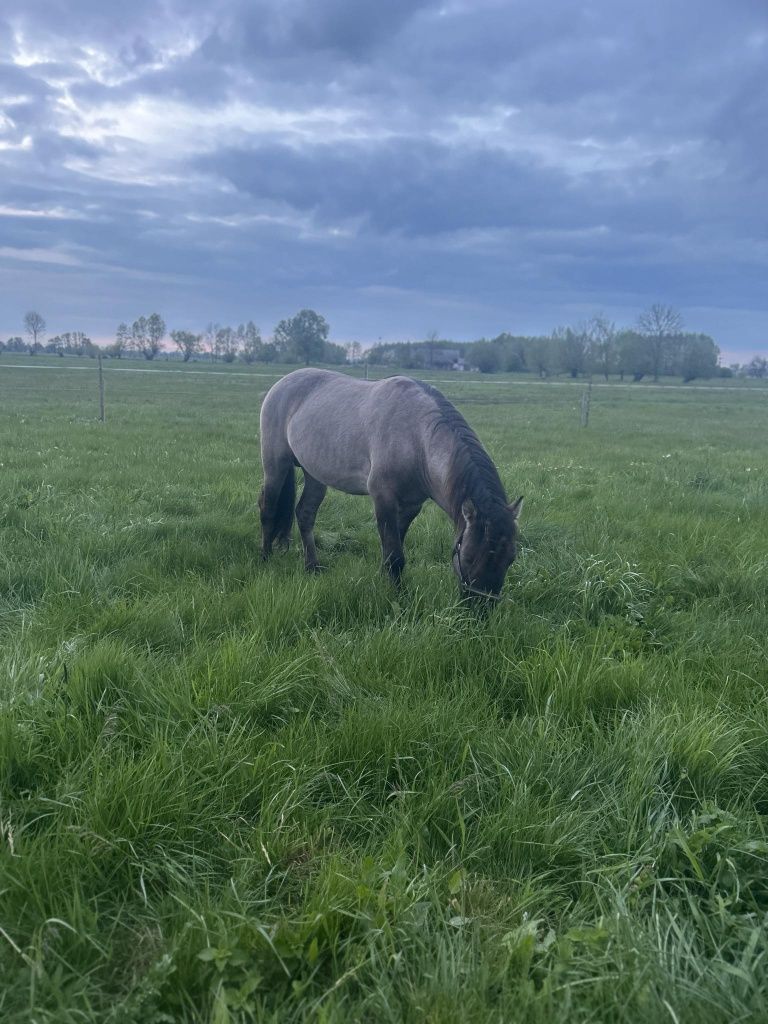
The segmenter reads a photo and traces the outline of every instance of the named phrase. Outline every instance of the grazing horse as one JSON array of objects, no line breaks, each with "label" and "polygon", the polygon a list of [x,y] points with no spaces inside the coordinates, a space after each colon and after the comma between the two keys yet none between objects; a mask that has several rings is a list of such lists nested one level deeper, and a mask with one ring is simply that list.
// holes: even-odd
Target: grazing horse
[{"label": "grazing horse", "polygon": [[288,373],[269,390],[262,405],[260,421],[264,482],[260,497],[263,559],[268,558],[274,542],[287,547],[292,527],[296,489],[294,467],[299,465],[304,475],[303,493],[295,509],[308,572],[319,570],[313,530],[317,512],[329,486],[348,493],[372,496],[384,563],[392,580],[398,583],[405,564],[403,545],[407,530],[427,498],[434,500],[452,520],[456,529],[452,564],[464,594],[497,599],[508,569],[516,555],[517,521],[523,498],[509,504],[494,463],[462,415],[439,391],[427,384],[400,375],[378,381],[364,381],[331,371],[309,368]]}]

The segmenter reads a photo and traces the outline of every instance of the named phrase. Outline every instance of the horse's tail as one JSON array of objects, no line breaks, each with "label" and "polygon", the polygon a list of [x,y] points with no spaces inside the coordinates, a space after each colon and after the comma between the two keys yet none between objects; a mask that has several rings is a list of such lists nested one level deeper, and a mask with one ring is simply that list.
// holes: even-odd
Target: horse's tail
[{"label": "horse's tail", "polygon": [[275,539],[279,542],[288,542],[292,531],[294,512],[296,501],[296,486],[295,467],[291,464],[279,493],[275,509],[274,528]]}]

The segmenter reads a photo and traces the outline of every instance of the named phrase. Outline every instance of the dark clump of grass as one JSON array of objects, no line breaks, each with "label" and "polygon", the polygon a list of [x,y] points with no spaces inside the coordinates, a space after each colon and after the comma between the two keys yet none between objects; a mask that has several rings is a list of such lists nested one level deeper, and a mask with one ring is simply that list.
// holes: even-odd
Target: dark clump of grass
[{"label": "dark clump of grass", "polygon": [[593,400],[590,429],[578,433],[569,390],[515,389],[520,401],[488,401],[487,386],[469,383],[467,414],[493,454],[510,491],[528,495],[521,550],[499,609],[483,618],[459,603],[449,567],[451,528],[436,508],[427,508],[409,534],[406,584],[396,594],[380,575],[370,503],[334,493],[321,510],[317,538],[328,573],[309,579],[295,550],[262,565],[257,554],[257,393],[219,377],[200,383],[194,416],[168,383],[160,403],[153,379],[114,381],[110,421],[100,426],[85,391],[74,403],[13,393],[0,405],[0,437],[6,442],[0,498],[0,1009],[3,1020],[46,1022],[433,1022],[528,1021],[724,1022],[768,1019],[766,972],[768,714],[765,709],[768,557],[762,395],[605,391]]}]

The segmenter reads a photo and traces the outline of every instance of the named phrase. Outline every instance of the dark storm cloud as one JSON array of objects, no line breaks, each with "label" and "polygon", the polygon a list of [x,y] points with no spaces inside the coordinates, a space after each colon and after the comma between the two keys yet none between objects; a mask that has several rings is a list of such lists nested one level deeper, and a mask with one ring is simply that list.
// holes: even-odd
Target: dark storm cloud
[{"label": "dark storm cloud", "polygon": [[415,236],[442,235],[460,230],[558,223],[579,224],[584,216],[565,196],[566,185],[559,174],[527,168],[501,153],[489,152],[458,153],[448,145],[411,138],[384,141],[373,148],[364,143],[353,143],[340,147],[330,143],[307,152],[288,145],[265,145],[255,148],[226,150],[201,158],[200,167],[229,181],[237,190],[251,197],[283,202],[312,216],[318,223],[332,227],[350,219],[361,222],[368,230],[385,236],[392,232]]},{"label": "dark storm cloud", "polygon": [[504,329],[543,330],[601,307],[625,321],[654,300],[680,305],[691,327],[738,323],[731,346],[751,347],[768,338],[768,302],[765,298],[768,136],[768,17],[762,0],[676,4],[554,0],[543,7],[510,0],[320,0],[140,0],[120,6],[97,0],[12,0],[0,24],[0,331],[14,331],[24,307],[48,303],[48,318],[83,316],[99,336],[150,306],[160,305],[169,320],[191,326],[210,317],[272,321],[304,304],[320,305],[340,336],[414,335],[438,325],[443,333],[469,337]]}]

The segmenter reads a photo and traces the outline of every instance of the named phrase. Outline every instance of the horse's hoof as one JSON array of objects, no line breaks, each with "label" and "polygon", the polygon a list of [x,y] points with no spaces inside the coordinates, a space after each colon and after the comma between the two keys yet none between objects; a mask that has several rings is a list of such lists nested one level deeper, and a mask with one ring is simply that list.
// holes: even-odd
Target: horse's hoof
[{"label": "horse's hoof", "polygon": [[328,567],[323,565],[317,564],[305,565],[305,572],[312,574],[317,574],[321,573],[326,572]]}]

